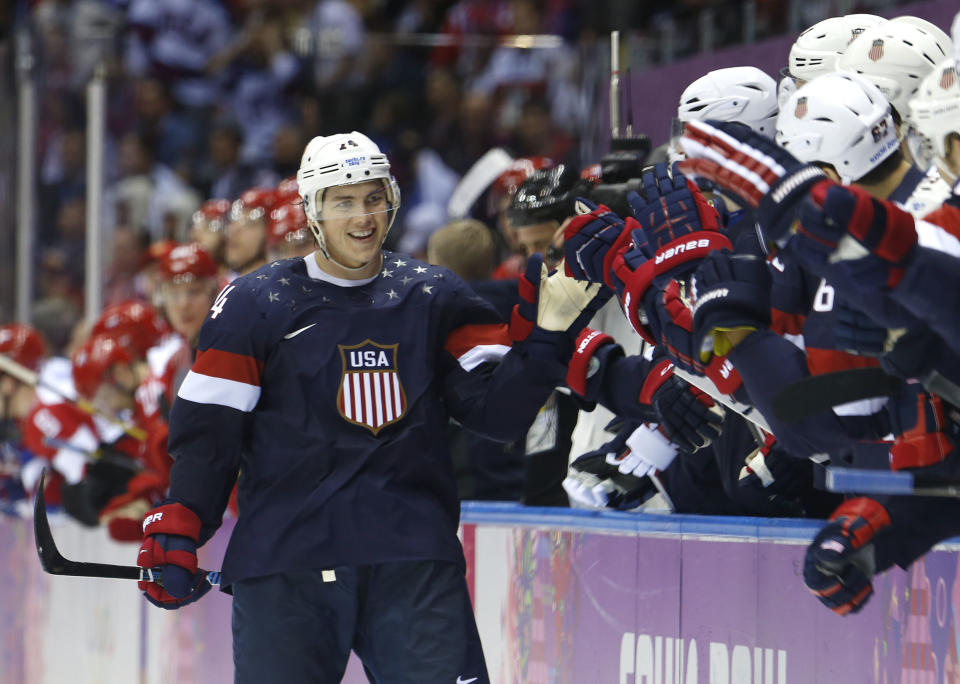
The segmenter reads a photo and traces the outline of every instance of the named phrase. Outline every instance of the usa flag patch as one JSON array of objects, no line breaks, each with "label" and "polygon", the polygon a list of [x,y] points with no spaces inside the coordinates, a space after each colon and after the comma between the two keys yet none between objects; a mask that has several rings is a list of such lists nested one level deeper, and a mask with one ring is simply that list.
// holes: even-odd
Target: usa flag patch
[{"label": "usa flag patch", "polygon": [[877,61],[883,57],[884,53],[884,43],[883,39],[875,39],[872,43],[871,48],[868,54],[869,59],[873,61]]},{"label": "usa flag patch", "polygon": [[382,345],[368,339],[357,345],[337,345],[341,356],[343,372],[337,399],[338,410],[346,421],[368,428],[375,435],[384,427],[401,419],[405,413],[407,406],[406,397],[399,378],[397,363],[398,344]]}]

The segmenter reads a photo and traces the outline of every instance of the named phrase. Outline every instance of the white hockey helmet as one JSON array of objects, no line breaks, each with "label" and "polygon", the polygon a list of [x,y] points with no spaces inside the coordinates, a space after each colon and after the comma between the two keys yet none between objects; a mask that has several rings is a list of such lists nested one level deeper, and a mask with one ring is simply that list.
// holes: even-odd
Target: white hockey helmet
[{"label": "white hockey helmet", "polygon": [[316,136],[306,146],[296,178],[308,224],[320,248],[329,259],[322,231],[323,197],[324,191],[329,188],[380,179],[386,194],[388,215],[387,233],[393,223],[400,205],[400,190],[391,172],[389,161],[374,142],[361,133],[354,131],[327,136]]},{"label": "white hockey helmet", "polygon": [[776,142],[801,161],[827,163],[834,167],[845,185],[861,178],[896,151],[899,143],[889,104],[876,86],[863,78],[852,74],[836,72],[821,76],[803,85],[787,101],[778,116]]},{"label": "white hockey helmet", "polygon": [[955,172],[946,167],[945,160],[947,153],[946,138],[951,133],[960,133],[960,73],[954,60],[950,59],[942,62],[929,74],[921,82],[918,92],[910,101],[909,106],[908,121],[919,133],[930,154],[941,169],[946,171],[951,177],[956,176]]},{"label": "white hockey helmet", "polygon": [[777,114],[777,88],[775,80],[755,66],[742,66],[714,70],[692,82],[682,93],[678,108],[678,119],[682,121],[711,119],[743,123],[755,131],[773,138]]},{"label": "white hockey helmet", "polygon": [[837,63],[838,70],[862,75],[876,85],[901,116],[905,116],[909,110],[908,102],[916,93],[923,78],[932,71],[937,64],[947,58],[952,50],[952,42],[943,31],[928,22],[914,17],[899,17],[884,24],[869,28],[857,37],[847,48]]},{"label": "white hockey helmet", "polygon": [[887,22],[881,17],[869,14],[851,14],[845,16],[828,18],[818,22],[801,33],[792,46],[789,55],[788,67],[790,75],[795,79],[807,81],[835,70],[837,61],[851,42],[866,29]]}]

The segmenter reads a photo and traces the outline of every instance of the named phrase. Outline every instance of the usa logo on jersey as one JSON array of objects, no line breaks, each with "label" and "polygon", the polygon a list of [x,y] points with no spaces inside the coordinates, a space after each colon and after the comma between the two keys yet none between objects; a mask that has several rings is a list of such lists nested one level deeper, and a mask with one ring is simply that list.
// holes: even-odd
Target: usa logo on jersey
[{"label": "usa logo on jersey", "polygon": [[337,400],[338,410],[347,421],[367,428],[376,434],[384,427],[401,419],[405,413],[407,406],[405,394],[399,378],[397,363],[397,345],[382,345],[368,339],[357,345],[338,345],[342,361],[343,372]]}]

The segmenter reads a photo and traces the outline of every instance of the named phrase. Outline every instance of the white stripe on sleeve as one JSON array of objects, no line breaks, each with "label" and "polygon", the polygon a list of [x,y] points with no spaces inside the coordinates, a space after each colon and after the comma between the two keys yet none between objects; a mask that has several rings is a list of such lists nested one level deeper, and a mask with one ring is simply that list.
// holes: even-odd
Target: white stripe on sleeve
[{"label": "white stripe on sleeve", "polygon": [[262,392],[260,387],[232,380],[225,379],[189,371],[179,389],[177,395],[181,398],[197,403],[219,405],[236,409],[245,412],[250,412],[256,405]]}]

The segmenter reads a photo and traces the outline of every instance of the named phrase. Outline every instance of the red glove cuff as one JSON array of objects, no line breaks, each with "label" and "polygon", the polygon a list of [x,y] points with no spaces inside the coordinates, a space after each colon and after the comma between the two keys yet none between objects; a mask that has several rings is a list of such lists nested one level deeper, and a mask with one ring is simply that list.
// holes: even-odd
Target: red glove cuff
[{"label": "red glove cuff", "polygon": [[568,387],[580,396],[586,396],[587,380],[589,368],[589,363],[598,348],[606,344],[616,342],[612,337],[604,333],[586,327],[578,337],[575,343],[575,349],[569,364],[566,380]]},{"label": "red glove cuff", "polygon": [[[860,548],[866,543],[878,532],[891,524],[890,516],[886,509],[876,500],[865,497],[858,497],[845,502],[836,509],[830,517],[830,521],[842,521],[844,530],[852,539],[854,548]],[[861,525],[854,524],[859,520],[863,520],[867,524]]]},{"label": "red glove cuff", "polygon": [[729,395],[733,395],[742,385],[742,380],[738,372],[727,357],[723,357],[713,356],[705,368],[703,374],[710,379],[722,394]]},{"label": "red glove cuff", "polygon": [[638,400],[641,404],[651,405],[656,392],[673,374],[674,363],[664,358],[652,368],[647,374],[644,380]]},{"label": "red glove cuff", "polygon": [[179,503],[171,503],[153,509],[146,514],[143,521],[143,533],[145,537],[150,535],[163,534],[177,535],[187,537],[197,543],[202,525],[200,518],[193,511]]},{"label": "red glove cuff", "polygon": [[654,276],[662,275],[687,262],[701,259],[711,252],[724,248],[732,250],[732,245],[726,236],[716,231],[698,231],[684,236],[662,246],[657,252],[654,258]]}]

